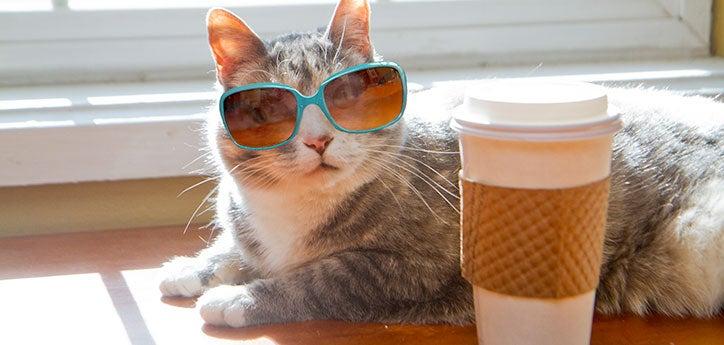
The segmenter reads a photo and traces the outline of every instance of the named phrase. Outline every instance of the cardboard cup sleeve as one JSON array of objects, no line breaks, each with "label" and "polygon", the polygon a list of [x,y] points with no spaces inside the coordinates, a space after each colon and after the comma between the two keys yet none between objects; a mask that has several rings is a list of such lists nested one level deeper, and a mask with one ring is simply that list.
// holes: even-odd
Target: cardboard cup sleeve
[{"label": "cardboard cup sleeve", "polygon": [[461,177],[460,181],[462,193],[462,274],[471,283],[487,290],[507,295],[537,298],[563,298],[588,292],[596,288],[599,277],[608,200],[609,178],[583,186],[559,189],[523,189],[496,187],[468,181]]}]

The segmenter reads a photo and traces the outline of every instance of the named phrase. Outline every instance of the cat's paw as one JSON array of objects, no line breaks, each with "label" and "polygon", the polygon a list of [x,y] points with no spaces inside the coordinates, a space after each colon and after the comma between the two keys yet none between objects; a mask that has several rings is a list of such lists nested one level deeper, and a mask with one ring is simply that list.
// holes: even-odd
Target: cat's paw
[{"label": "cat's paw", "polygon": [[161,271],[161,280],[159,288],[163,296],[174,296],[193,297],[201,295],[207,288],[203,278],[203,269],[200,269],[198,259],[187,257],[177,257],[163,264]]},{"label": "cat's paw", "polygon": [[250,325],[247,313],[254,305],[255,301],[251,296],[246,286],[221,285],[217,287],[210,289],[199,298],[196,304],[202,318],[206,323],[217,326],[242,327]]}]

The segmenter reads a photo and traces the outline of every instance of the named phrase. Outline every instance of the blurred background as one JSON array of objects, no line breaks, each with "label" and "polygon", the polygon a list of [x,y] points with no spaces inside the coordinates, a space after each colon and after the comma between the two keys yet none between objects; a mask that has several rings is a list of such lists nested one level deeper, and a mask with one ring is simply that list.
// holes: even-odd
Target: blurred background
[{"label": "blurred background", "polygon": [[[158,0],[0,0],[0,236],[21,235],[206,223],[211,213],[203,201],[214,183],[203,183],[180,195],[182,191],[205,180],[199,173],[202,142],[198,130],[212,99],[213,70],[205,35],[205,11],[212,6],[227,6],[245,20],[265,39],[289,31],[308,31],[327,24],[334,8],[335,0],[248,0],[244,1]],[[400,62],[407,70],[413,89],[460,84],[483,78],[543,78],[558,77],[619,85],[637,85],[674,89],[716,97],[724,90],[724,54],[724,0],[372,0],[372,39],[378,51],[388,60]]]}]

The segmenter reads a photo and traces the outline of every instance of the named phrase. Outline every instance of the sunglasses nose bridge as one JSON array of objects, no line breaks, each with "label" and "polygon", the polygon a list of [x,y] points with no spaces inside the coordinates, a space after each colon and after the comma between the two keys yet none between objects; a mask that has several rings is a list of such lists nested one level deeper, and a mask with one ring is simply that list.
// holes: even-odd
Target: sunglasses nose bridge
[{"label": "sunglasses nose bridge", "polygon": [[300,112],[302,112],[310,105],[314,104],[314,96],[310,96],[300,95],[298,98]]},{"label": "sunglasses nose bridge", "polygon": [[308,96],[300,94],[298,98],[299,108],[299,114],[303,114],[306,108],[311,105],[316,105],[322,112],[326,117],[325,105],[323,99],[323,94],[320,88],[315,94]]},{"label": "sunglasses nose bridge", "polygon": [[322,91],[320,88],[315,94],[308,96],[299,93],[299,97],[300,109],[303,111],[306,107],[310,105],[315,104],[321,109],[323,107],[322,96]]}]

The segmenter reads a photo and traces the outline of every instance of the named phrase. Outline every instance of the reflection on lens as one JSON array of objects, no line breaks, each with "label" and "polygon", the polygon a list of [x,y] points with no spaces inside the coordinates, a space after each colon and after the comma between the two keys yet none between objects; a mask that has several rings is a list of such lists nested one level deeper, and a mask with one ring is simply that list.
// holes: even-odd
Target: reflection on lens
[{"label": "reflection on lens", "polygon": [[345,74],[331,81],[324,90],[324,99],[330,114],[338,125],[348,130],[368,130],[378,128],[388,124],[397,118],[402,111],[403,101],[403,89],[402,78],[396,69],[388,67],[375,67]]},{"label": "reflection on lens", "polygon": [[224,99],[224,118],[228,129],[233,139],[240,145],[256,148],[272,146],[280,143],[290,138],[293,133],[296,121],[297,109],[296,98],[291,91],[280,88],[261,88],[237,92]]}]

